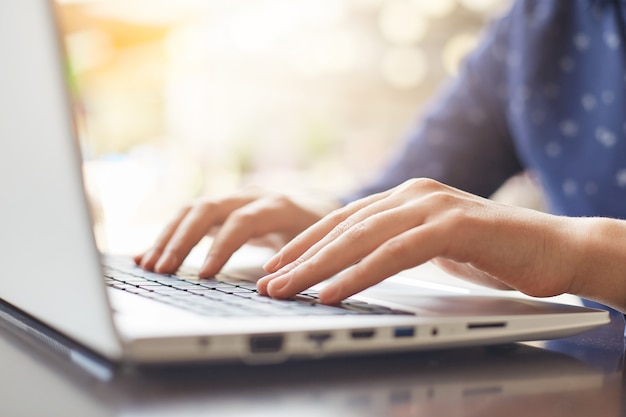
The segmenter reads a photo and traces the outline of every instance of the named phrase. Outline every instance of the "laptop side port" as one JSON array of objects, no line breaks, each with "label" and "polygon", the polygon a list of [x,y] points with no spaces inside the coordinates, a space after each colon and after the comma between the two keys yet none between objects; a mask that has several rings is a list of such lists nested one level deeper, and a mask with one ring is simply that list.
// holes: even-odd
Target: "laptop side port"
[{"label": "laptop side port", "polygon": [[415,334],[415,328],[413,327],[398,327],[394,329],[394,333],[393,333],[395,338],[400,338],[413,337]]},{"label": "laptop side port", "polygon": [[481,323],[469,323],[467,324],[467,328],[468,330],[477,329],[500,328],[506,327],[506,322],[485,322]]},{"label": "laptop side port", "polygon": [[320,346],[325,342],[333,336],[329,333],[312,333],[308,335],[308,339]]},{"label": "laptop side port", "polygon": [[353,330],[351,333],[351,337],[354,339],[367,339],[371,338],[375,335],[375,331],[372,329],[362,329],[358,330]]},{"label": "laptop side port", "polygon": [[249,339],[250,351],[253,353],[276,353],[282,351],[283,341],[284,341],[283,336],[279,335],[264,335],[262,336],[254,336]]}]

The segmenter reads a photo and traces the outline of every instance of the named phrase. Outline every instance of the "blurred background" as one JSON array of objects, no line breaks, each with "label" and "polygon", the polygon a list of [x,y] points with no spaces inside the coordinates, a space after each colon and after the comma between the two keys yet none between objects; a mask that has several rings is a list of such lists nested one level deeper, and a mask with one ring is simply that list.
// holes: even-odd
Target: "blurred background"
[{"label": "blurred background", "polygon": [[119,253],[134,253],[148,247],[164,225],[184,203],[200,196],[222,196],[250,183],[288,193],[317,193],[335,197],[348,192],[374,176],[440,85],[455,74],[464,56],[475,46],[486,22],[507,10],[511,0],[112,0],[102,1],[56,0],[68,52],[71,83],[76,98],[75,107],[85,159],[85,172],[96,215],[98,242],[102,250]]}]

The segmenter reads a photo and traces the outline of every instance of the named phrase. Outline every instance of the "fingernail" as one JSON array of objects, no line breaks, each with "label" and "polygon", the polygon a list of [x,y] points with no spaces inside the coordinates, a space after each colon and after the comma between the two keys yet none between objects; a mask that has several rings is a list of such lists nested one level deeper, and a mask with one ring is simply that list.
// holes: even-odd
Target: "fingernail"
[{"label": "fingernail", "polygon": [[323,304],[336,304],[336,303],[335,299],[338,293],[338,289],[334,285],[330,285],[325,288],[321,290],[319,294],[320,300]]},{"label": "fingernail", "polygon": [[150,251],[143,255],[143,257],[141,258],[139,266],[144,269],[148,269],[149,266],[154,268],[154,264],[150,265],[150,261],[151,262],[154,255],[154,251],[150,250]]},{"label": "fingernail", "polygon": [[215,270],[217,269],[217,261],[214,256],[210,255],[209,254],[206,258],[204,263],[200,270],[199,276],[203,278],[207,278],[212,276],[214,275],[219,271]]},{"label": "fingernail", "polygon": [[172,266],[175,261],[175,257],[171,254],[166,254],[161,257],[161,258],[157,263],[155,266],[155,271],[159,273],[163,273],[170,272],[172,268]]},{"label": "fingernail", "polygon": [[267,275],[257,280],[256,285],[256,287],[260,294],[264,295],[268,295],[267,288],[268,284],[272,281],[268,278],[269,276]]},{"label": "fingernail", "polygon": [[273,280],[267,285],[268,293],[273,296],[274,295],[278,295],[277,293],[284,289],[288,284],[289,282],[289,278],[285,277],[280,277]]}]

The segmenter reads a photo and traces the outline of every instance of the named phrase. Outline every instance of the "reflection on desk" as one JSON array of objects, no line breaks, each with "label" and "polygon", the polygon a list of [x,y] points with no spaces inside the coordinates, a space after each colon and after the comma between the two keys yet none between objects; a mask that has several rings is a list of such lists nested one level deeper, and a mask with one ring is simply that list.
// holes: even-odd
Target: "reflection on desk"
[{"label": "reflection on desk", "polygon": [[[475,348],[393,355],[360,357],[253,367],[240,365],[165,367],[140,369],[128,367],[119,368],[110,382],[101,381],[38,345],[28,343],[5,330],[0,330],[0,360],[2,364],[2,400],[0,412],[8,416],[115,416],[191,416],[195,415],[260,416],[482,416],[620,416],[623,345],[623,329],[616,320],[612,326],[542,347],[520,344],[494,348]],[[595,354],[596,364],[586,360],[585,354]]]}]

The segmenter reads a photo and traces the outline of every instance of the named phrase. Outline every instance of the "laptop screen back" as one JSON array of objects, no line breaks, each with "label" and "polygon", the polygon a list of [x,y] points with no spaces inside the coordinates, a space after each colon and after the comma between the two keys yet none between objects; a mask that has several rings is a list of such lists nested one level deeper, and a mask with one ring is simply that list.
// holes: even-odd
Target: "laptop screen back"
[{"label": "laptop screen back", "polygon": [[0,70],[0,195],[0,246],[2,263],[0,275],[0,298],[80,342],[110,357],[120,357],[120,349],[113,326],[99,265],[99,255],[96,249],[81,176],[80,156],[73,127],[70,99],[66,89],[63,57],[51,4],[44,0],[0,1],[0,54],[3,58]]}]

